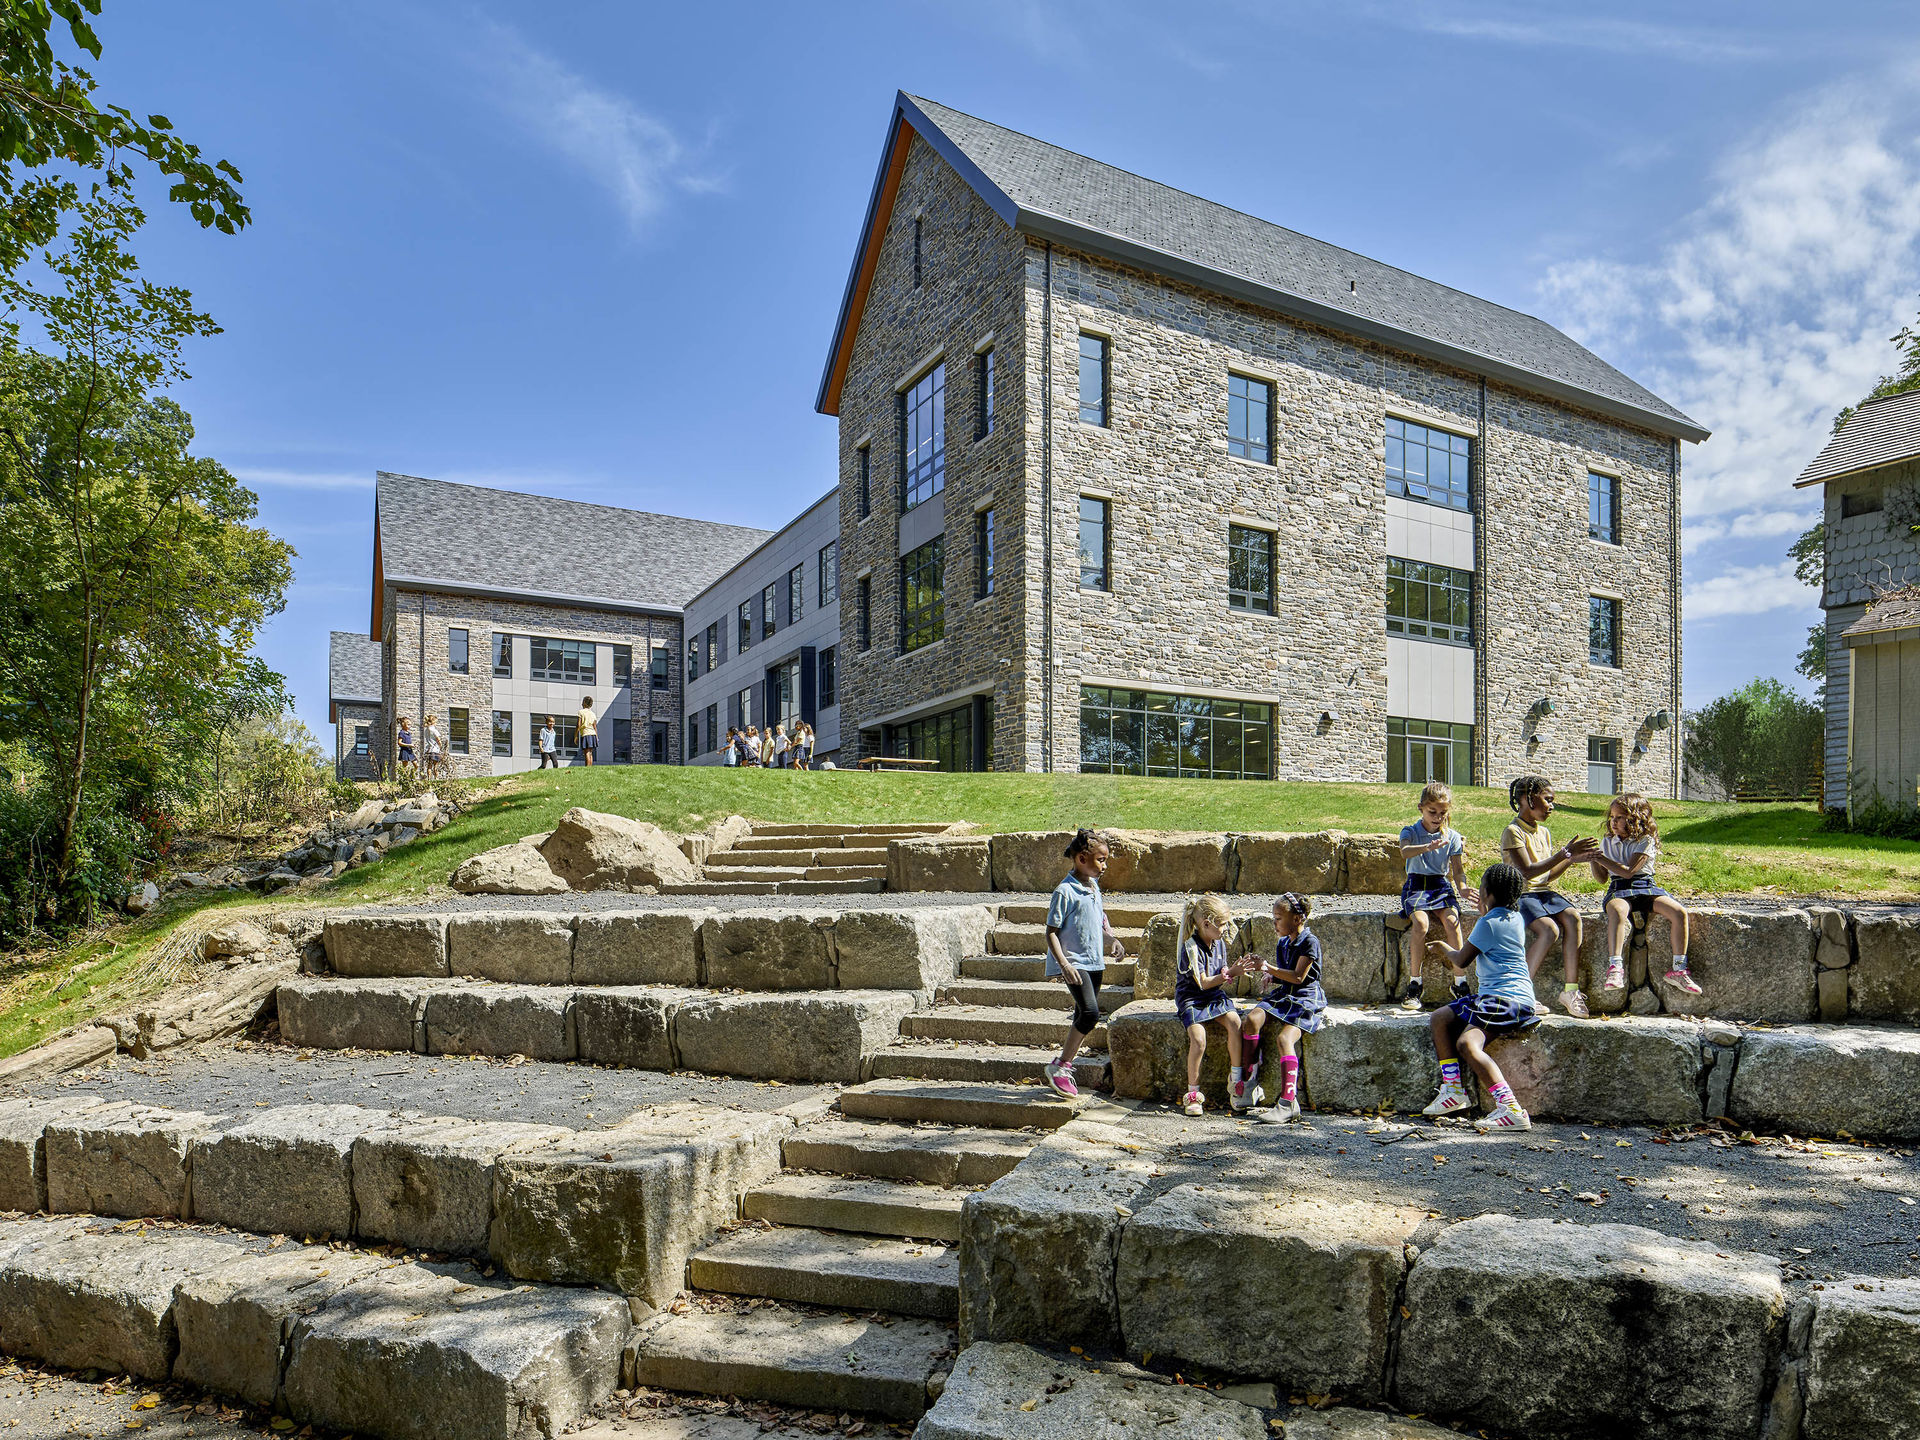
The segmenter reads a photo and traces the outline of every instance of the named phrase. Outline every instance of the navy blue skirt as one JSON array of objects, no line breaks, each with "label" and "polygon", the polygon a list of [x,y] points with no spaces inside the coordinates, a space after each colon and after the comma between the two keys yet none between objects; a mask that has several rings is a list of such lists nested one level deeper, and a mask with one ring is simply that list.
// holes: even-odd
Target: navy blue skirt
[{"label": "navy blue skirt", "polygon": [[1617,898],[1625,901],[1632,913],[1651,913],[1655,898],[1668,897],[1668,892],[1654,884],[1650,876],[1642,873],[1625,880],[1616,878],[1610,882],[1605,898],[1608,903]]},{"label": "navy blue skirt", "polygon": [[1487,995],[1471,995],[1452,1000],[1447,1007],[1468,1026],[1478,1028],[1490,1036],[1523,1032],[1539,1024],[1541,1014],[1533,1008],[1505,998]]},{"label": "navy blue skirt", "polygon": [[1317,983],[1288,993],[1269,992],[1258,999],[1258,1006],[1268,1014],[1275,1023],[1293,1025],[1306,1034],[1316,1033],[1324,1026],[1327,998],[1323,990]]},{"label": "navy blue skirt", "polygon": [[1234,1011],[1236,1005],[1223,986],[1195,1001],[1181,1001],[1178,1006],[1180,1019],[1183,1026],[1206,1023]]},{"label": "navy blue skirt", "polygon": [[1573,908],[1572,903],[1566,896],[1551,890],[1530,890],[1523,893],[1513,908],[1525,926],[1530,926],[1535,920],[1556,915]]},{"label": "navy blue skirt", "polygon": [[1460,900],[1448,877],[1422,874],[1408,874],[1401,890],[1401,914],[1404,919],[1418,911],[1460,910]]}]

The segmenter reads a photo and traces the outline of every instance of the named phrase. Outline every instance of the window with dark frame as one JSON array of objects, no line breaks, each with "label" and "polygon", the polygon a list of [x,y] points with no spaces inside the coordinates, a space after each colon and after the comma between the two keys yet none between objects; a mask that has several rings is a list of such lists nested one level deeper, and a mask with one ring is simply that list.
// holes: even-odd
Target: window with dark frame
[{"label": "window with dark frame", "polygon": [[1228,586],[1229,608],[1271,615],[1274,611],[1275,538],[1273,533],[1256,527],[1229,525]]},{"label": "window with dark frame", "polygon": [[1618,480],[1613,476],[1597,472],[1589,472],[1587,477],[1589,510],[1589,538],[1608,544],[1619,544],[1619,511]]},{"label": "window with dark frame", "polygon": [[1388,557],[1385,631],[1390,634],[1459,645],[1472,645],[1472,572],[1442,565]]},{"label": "window with dark frame", "polygon": [[857,451],[857,484],[858,516],[861,520],[871,515],[871,446],[863,445]]},{"label": "window with dark frame", "polygon": [[975,518],[975,598],[985,598],[993,593],[995,564],[994,547],[994,512],[992,506],[977,512]]},{"label": "window with dark frame", "polygon": [[628,685],[631,679],[632,653],[630,645],[613,645],[612,650],[612,668],[613,682],[616,687]]},{"label": "window with dark frame", "polygon": [[1109,343],[1104,337],[1083,333],[1079,337],[1079,418],[1082,423],[1103,427],[1109,424],[1109,390],[1108,367]]},{"label": "window with dark frame", "polygon": [[671,676],[670,672],[671,652],[669,645],[665,642],[652,642],[649,665],[651,688],[658,690],[671,689]]},{"label": "window with dark frame", "polygon": [[354,738],[352,753],[356,756],[368,756],[370,749],[370,725],[357,725],[354,730]]},{"label": "window with dark frame", "polygon": [[804,602],[803,589],[804,565],[795,565],[788,573],[786,583],[786,623],[790,625],[802,619]]},{"label": "window with dark frame", "polygon": [[670,757],[670,722],[654,721],[651,726],[651,764],[667,764]]},{"label": "window with dark frame", "polygon": [[900,649],[909,653],[944,638],[943,539],[937,536],[900,560],[901,594]]},{"label": "window with dark frame", "polygon": [[1229,372],[1228,381],[1228,449],[1230,455],[1263,463],[1271,463],[1272,385],[1268,382]]},{"label": "window with dark frame", "polygon": [[754,723],[752,717],[752,701],[753,691],[752,687],[747,687],[738,692],[734,698],[738,713],[738,728],[743,729]]},{"label": "window with dark frame", "polygon": [[1469,725],[1390,716],[1387,720],[1387,779],[1393,783],[1444,783],[1464,786],[1472,782],[1472,751],[1474,727]]},{"label": "window with dark frame", "polygon": [[495,678],[512,678],[512,636],[496,632],[492,637],[492,669]]},{"label": "window with dark frame", "polygon": [[709,752],[717,751],[720,747],[721,741],[718,725],[718,703],[705,707],[705,733],[707,737],[707,748]]},{"label": "window with dark frame", "polygon": [[593,686],[597,673],[596,646],[590,642],[541,638],[530,639],[530,679]]},{"label": "window with dark frame", "polygon": [[697,634],[687,640],[686,674],[689,682],[697,679],[700,673],[700,640]]},{"label": "window with dark frame", "polygon": [[820,548],[818,555],[817,567],[818,571],[817,588],[820,605],[824,606],[837,600],[838,586],[838,564],[837,539]]},{"label": "window with dark frame", "polygon": [[1273,706],[1263,703],[1083,685],[1080,690],[1081,772],[1233,779],[1271,779],[1273,774]]},{"label": "window with dark frame", "polygon": [[1083,496],[1079,500],[1079,555],[1081,588],[1110,590],[1110,504],[1106,500]]},{"label": "window with dark frame", "polygon": [[492,714],[492,735],[491,750],[494,757],[511,757],[513,753],[513,712],[494,710]]},{"label": "window with dark frame", "polygon": [[1619,669],[1620,657],[1620,601],[1609,597],[1590,596],[1590,642],[1589,659],[1592,664]]},{"label": "window with dark frame", "polygon": [[469,670],[469,631],[464,628],[449,628],[448,636],[449,673],[467,674]]},{"label": "window with dark frame", "polygon": [[469,710],[464,707],[450,707],[448,713],[448,749],[450,754],[465,755],[469,753]]},{"label": "window with dark frame", "polygon": [[705,644],[704,667],[706,672],[710,673],[716,668],[719,639],[719,622],[714,622],[707,627],[705,633]]},{"label": "window with dark frame", "polygon": [[975,361],[976,405],[974,439],[984,438],[991,434],[993,423],[994,385],[994,350],[990,347],[977,354]]},{"label": "window with dark frame", "polygon": [[687,717],[685,728],[686,738],[686,758],[690,761],[699,756],[699,717],[697,711]]},{"label": "window with dark frame", "polygon": [[904,513],[942,491],[944,487],[944,366],[942,362],[899,396],[900,470],[900,508]]},{"label": "window with dark frame", "polygon": [[857,581],[857,626],[856,633],[858,648],[863,652],[871,649],[871,587],[870,578],[862,577]]},{"label": "window with dark frame", "polygon": [[737,613],[737,653],[745,653],[752,645],[752,626],[751,601],[740,603]]},{"label": "window with dark frame", "polygon": [[[561,713],[553,716],[553,726],[555,737],[555,752],[558,759],[567,760],[576,759],[579,753],[578,738],[578,720],[576,714]],[[540,755],[539,734],[546,718],[543,713],[529,713],[529,756]]]},{"label": "window with dark frame", "polygon": [[1470,439],[1389,416],[1385,422],[1385,483],[1388,494],[1463,511],[1470,510]]},{"label": "window with dark frame", "polygon": [[763,588],[760,599],[762,638],[770,637],[777,633],[776,606],[777,584],[769,584]]},{"label": "window with dark frame", "polygon": [[615,718],[612,722],[612,760],[616,763],[632,763],[632,726],[630,718]]},{"label": "window with dark frame", "polygon": [[837,704],[837,647],[829,646],[820,650],[817,655],[817,706],[823,709]]}]

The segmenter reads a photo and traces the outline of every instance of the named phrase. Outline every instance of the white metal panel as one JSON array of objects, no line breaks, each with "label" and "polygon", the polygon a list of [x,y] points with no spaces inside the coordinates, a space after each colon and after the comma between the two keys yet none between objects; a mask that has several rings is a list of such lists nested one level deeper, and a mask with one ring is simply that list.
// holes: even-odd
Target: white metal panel
[{"label": "white metal panel", "polygon": [[1387,636],[1388,675],[1387,711],[1392,716],[1465,724],[1474,724],[1474,653],[1470,648]]}]

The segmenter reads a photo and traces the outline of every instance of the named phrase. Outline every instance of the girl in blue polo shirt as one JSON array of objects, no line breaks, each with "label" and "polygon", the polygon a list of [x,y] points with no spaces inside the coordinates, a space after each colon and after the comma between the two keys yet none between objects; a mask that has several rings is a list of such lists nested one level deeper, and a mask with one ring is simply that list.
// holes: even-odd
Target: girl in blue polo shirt
[{"label": "girl in blue polo shirt", "polygon": [[[1426,785],[1418,799],[1420,818],[1400,831],[1399,852],[1407,868],[1401,896],[1401,914],[1410,921],[1407,939],[1409,979],[1402,1005],[1406,1010],[1420,1009],[1423,989],[1422,971],[1431,927],[1437,921],[1445,946],[1456,949],[1461,942],[1460,913],[1463,891],[1470,904],[1477,900],[1466,883],[1464,869],[1465,840],[1450,825],[1452,798],[1449,786],[1436,782]],[[1454,996],[1467,994],[1464,979],[1455,979]]]},{"label": "girl in blue polo shirt", "polygon": [[1486,909],[1463,946],[1443,952],[1456,974],[1477,961],[1478,993],[1455,1000],[1433,1012],[1430,1024],[1442,1076],[1438,1095],[1422,1112],[1435,1118],[1473,1107],[1463,1082],[1461,1062],[1463,1057],[1483,1086],[1494,1108],[1474,1124],[1481,1131],[1530,1129],[1530,1118],[1517,1102],[1501,1070],[1485,1052],[1488,1038],[1522,1032],[1539,1024],[1539,1006],[1533,990],[1527,955],[1526,928],[1516,908],[1527,886],[1520,870],[1502,862],[1488,868],[1481,880],[1480,893]]},{"label": "girl in blue polo shirt", "polygon": [[1073,1062],[1079,1048],[1100,1023],[1099,989],[1107,954],[1120,959],[1125,950],[1105,919],[1099,882],[1111,858],[1108,844],[1091,830],[1079,829],[1064,853],[1074,867],[1052,893],[1046,924],[1046,977],[1058,977],[1067,985],[1073,1006],[1073,1017],[1060,1056],[1044,1068],[1046,1084],[1062,1096],[1075,1099],[1079,1094],[1073,1074]]}]

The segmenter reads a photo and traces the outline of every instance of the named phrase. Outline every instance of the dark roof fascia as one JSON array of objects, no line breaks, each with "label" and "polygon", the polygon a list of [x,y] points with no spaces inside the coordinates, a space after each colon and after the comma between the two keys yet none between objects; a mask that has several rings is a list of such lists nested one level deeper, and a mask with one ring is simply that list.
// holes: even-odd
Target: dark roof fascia
[{"label": "dark roof fascia", "polygon": [[1855,479],[1882,470],[1910,464],[1920,456],[1920,448],[1913,453],[1864,465],[1858,468],[1829,475],[1795,481],[1792,487],[1797,489]]},{"label": "dark roof fascia", "polygon": [[375,696],[371,697],[348,695],[330,695],[330,704],[336,705],[347,704],[359,704],[379,706],[383,702],[381,697]]},{"label": "dark roof fascia", "polygon": [[779,529],[770,534],[767,539],[718,577],[711,584],[689,600],[686,611],[690,611],[710,594],[719,589],[750,564],[762,552],[804,521],[825,503],[838,497],[841,488],[837,484]]},{"label": "dark roof fascia", "polygon": [[680,618],[685,614],[683,608],[660,604],[639,604],[607,598],[479,585],[425,576],[387,575],[384,582],[396,590],[437,592],[568,606],[614,612]]}]

